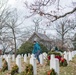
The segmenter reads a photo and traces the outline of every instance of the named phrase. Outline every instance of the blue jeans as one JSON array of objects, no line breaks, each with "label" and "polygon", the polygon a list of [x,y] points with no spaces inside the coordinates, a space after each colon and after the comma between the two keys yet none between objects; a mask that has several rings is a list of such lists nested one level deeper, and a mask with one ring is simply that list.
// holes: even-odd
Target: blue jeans
[{"label": "blue jeans", "polygon": [[35,52],[35,57],[36,57],[39,63],[40,63],[40,61],[39,56],[41,52],[39,50],[36,54]]}]

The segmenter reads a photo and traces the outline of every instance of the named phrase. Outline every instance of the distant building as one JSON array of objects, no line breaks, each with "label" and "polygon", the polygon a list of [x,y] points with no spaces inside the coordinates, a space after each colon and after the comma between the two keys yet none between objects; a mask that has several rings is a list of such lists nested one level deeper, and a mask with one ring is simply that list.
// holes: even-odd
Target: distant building
[{"label": "distant building", "polygon": [[52,42],[50,38],[49,37],[48,38],[46,34],[42,34],[40,33],[34,32],[30,38],[29,37],[28,41],[33,42],[35,41],[33,40],[36,40],[40,43],[47,47],[47,48],[49,51],[52,47]]}]

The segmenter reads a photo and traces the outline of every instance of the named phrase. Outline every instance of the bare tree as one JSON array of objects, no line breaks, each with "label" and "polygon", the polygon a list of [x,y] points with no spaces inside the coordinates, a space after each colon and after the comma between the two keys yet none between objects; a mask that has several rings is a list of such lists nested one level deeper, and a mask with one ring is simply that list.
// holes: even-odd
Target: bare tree
[{"label": "bare tree", "polygon": [[4,55],[6,51],[7,52],[9,49],[11,45],[10,46],[11,41],[8,37],[4,35],[1,40],[1,44],[3,53]]},{"label": "bare tree", "polygon": [[6,36],[6,31],[9,29],[5,28],[6,26],[5,22],[6,22],[7,18],[8,19],[11,12],[9,11],[10,9],[7,4],[8,4],[8,0],[2,1],[4,0],[0,0],[0,44],[3,48],[3,52],[4,54],[7,48],[8,48],[8,44],[7,39],[9,42],[9,40]]},{"label": "bare tree", "polygon": [[[21,27],[21,25],[24,21],[26,19],[22,20],[19,20],[20,17],[18,16],[17,11],[16,9],[12,8],[8,8],[8,4],[7,6],[8,0],[2,1],[4,0],[0,0],[0,44],[1,44],[3,48],[3,52],[4,54],[7,49],[9,52],[10,47],[12,51],[13,49],[15,53],[15,57],[16,55],[17,46],[19,46],[16,44],[22,40],[23,43],[25,40],[26,39],[22,39],[27,37],[28,33],[30,33],[28,29],[26,27],[25,32],[25,34],[22,33],[24,32],[20,31]],[[20,42],[19,44],[21,44]],[[25,36],[26,34],[26,37]]]},{"label": "bare tree", "polygon": [[[67,41],[68,40],[64,40],[68,38],[67,37],[68,34],[71,35],[71,31],[75,29],[76,27],[76,25],[73,20],[64,19],[66,20],[62,19],[63,20],[59,21],[58,25],[56,22],[56,26],[55,29],[59,38],[61,41],[61,47],[63,51],[64,47],[64,46]],[[70,37],[69,36],[69,38],[70,38]]]},{"label": "bare tree", "polygon": [[12,38],[12,40],[14,48],[15,55],[16,57],[17,45],[17,37],[19,34],[19,28],[18,28],[23,22],[23,21],[19,23],[18,20],[19,22],[18,17],[16,10],[13,10],[13,12],[11,12],[10,17],[6,22],[6,29],[7,27],[10,34],[12,36],[8,38]]}]

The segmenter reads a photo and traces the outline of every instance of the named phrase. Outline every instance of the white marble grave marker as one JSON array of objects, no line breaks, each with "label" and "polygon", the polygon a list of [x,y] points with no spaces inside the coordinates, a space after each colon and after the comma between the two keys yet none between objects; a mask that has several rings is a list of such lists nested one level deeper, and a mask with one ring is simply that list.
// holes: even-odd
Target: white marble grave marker
[{"label": "white marble grave marker", "polygon": [[54,68],[54,65],[55,55],[52,54],[50,57],[51,57],[50,62],[50,69]]},{"label": "white marble grave marker", "polygon": [[54,65],[54,69],[57,74],[58,75],[59,75],[59,61],[56,57],[54,61],[55,65],[54,63],[53,67]]},{"label": "white marble grave marker", "polygon": [[67,61],[68,59],[67,52],[65,50],[64,55],[64,57]]},{"label": "white marble grave marker", "polygon": [[74,51],[72,51],[72,59],[74,56]]},{"label": "white marble grave marker", "polygon": [[22,56],[23,58],[23,53]]},{"label": "white marble grave marker", "polygon": [[33,60],[35,56],[33,55],[35,54],[32,54],[30,60],[30,64],[33,65]]},{"label": "white marble grave marker", "polygon": [[50,69],[52,69],[53,68],[57,74],[58,75],[59,75],[59,61],[56,57],[55,59],[55,55],[52,54],[51,56],[50,63]]},{"label": "white marble grave marker", "polygon": [[36,58],[35,59],[34,54],[32,54],[30,59],[30,63],[33,67],[33,75],[37,75],[37,69]]},{"label": "white marble grave marker", "polygon": [[7,55],[5,55],[7,54],[3,55],[3,57],[7,62]]},{"label": "white marble grave marker", "polygon": [[27,54],[25,54],[24,57],[24,62],[28,63],[27,62]]},{"label": "white marble grave marker", "polygon": [[13,53],[12,57],[12,61],[15,61],[15,55]]},{"label": "white marble grave marker", "polygon": [[72,59],[72,52],[69,51],[69,61],[73,60]]},{"label": "white marble grave marker", "polygon": [[16,63],[19,69],[19,73],[21,73],[21,56],[19,54],[16,59]]},{"label": "white marble grave marker", "polygon": [[47,53],[45,51],[43,54],[43,59],[46,59],[47,57]]},{"label": "white marble grave marker", "polygon": [[28,53],[28,57],[31,57],[30,53]]},{"label": "white marble grave marker", "polygon": [[8,66],[8,70],[11,70],[11,57],[12,56],[8,55],[7,60]]},{"label": "white marble grave marker", "polygon": [[44,64],[43,55],[44,54],[40,54],[39,57],[41,66],[42,65]]}]

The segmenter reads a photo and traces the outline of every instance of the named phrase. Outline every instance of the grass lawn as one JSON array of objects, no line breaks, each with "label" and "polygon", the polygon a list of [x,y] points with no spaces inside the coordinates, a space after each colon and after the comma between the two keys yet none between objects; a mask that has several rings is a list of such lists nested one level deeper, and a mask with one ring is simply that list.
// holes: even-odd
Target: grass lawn
[{"label": "grass lawn", "polygon": [[[75,56],[72,61],[70,61],[68,66],[66,67],[60,67],[60,75],[76,75],[76,56]],[[42,65],[37,65],[37,72],[38,74],[36,75],[45,75],[45,72],[49,70],[50,67],[48,65],[46,66],[47,65],[41,66]],[[11,71],[7,71],[3,72],[0,72],[0,75],[11,75],[10,72]],[[22,61],[22,70],[24,70],[25,66],[23,65],[27,65],[23,62]],[[19,74],[14,74],[17,75],[21,75]],[[23,59],[21,60],[23,61]]]}]

